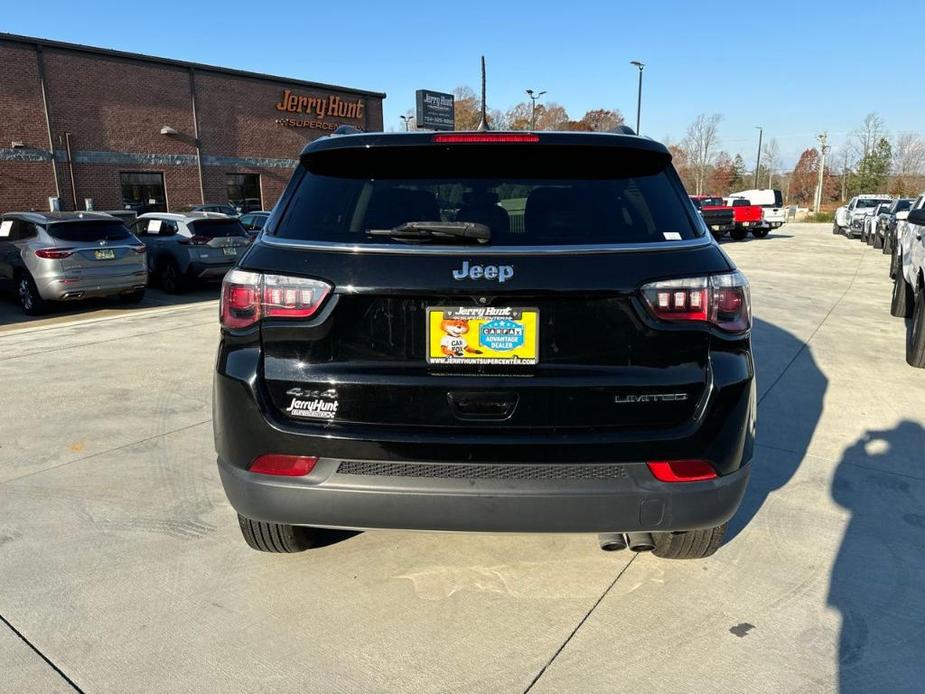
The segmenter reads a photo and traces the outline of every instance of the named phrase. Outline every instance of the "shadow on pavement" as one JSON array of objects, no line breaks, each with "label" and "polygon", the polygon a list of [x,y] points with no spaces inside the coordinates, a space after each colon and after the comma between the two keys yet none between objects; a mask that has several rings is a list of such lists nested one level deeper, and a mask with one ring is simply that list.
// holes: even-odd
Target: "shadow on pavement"
[{"label": "shadow on pavement", "polygon": [[842,620],[838,664],[840,692],[846,694],[874,692],[925,691],[925,507],[925,430],[919,423],[907,420],[887,431],[869,431],[843,453],[830,487],[834,501],[851,514],[831,573],[828,603],[840,612]]},{"label": "shadow on pavement", "polygon": [[774,457],[773,465],[761,463],[753,465],[747,490],[739,509],[731,521],[727,533],[727,542],[731,541],[748,525],[764,504],[769,494],[787,484],[794,475],[806,454],[822,412],[823,400],[829,381],[818,367],[809,347],[804,347],[804,342],[789,332],[769,322],[755,318],[752,332],[759,391],[757,425],[759,433],[762,428],[762,403],[770,393],[776,380],[783,377],[785,371],[800,383],[800,387],[793,390],[786,403],[791,416],[776,419],[776,426],[786,426],[787,451]]},{"label": "shadow on pavement", "polygon": [[128,314],[140,308],[176,306],[217,299],[220,293],[220,283],[209,283],[196,286],[183,293],[172,295],[152,287],[147,288],[145,298],[139,303],[134,304],[122,302],[118,297],[97,298],[71,302],[54,302],[46,313],[36,316],[29,316],[23,313],[15,296],[11,294],[0,293],[0,325],[17,325],[25,327],[34,322],[70,316],[83,317],[94,317],[93,314],[100,313],[107,315],[117,312]]}]

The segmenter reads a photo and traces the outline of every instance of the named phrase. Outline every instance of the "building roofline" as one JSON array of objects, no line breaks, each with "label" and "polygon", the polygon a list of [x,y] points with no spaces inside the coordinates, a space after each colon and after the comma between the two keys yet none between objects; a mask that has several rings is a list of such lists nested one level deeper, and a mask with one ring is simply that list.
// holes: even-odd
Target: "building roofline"
[{"label": "building roofline", "polygon": [[4,41],[23,44],[125,59],[158,64],[204,72],[210,72],[227,75],[282,83],[335,91],[386,99],[386,93],[353,88],[255,72],[142,54],[29,36],[0,32],[0,44]]}]

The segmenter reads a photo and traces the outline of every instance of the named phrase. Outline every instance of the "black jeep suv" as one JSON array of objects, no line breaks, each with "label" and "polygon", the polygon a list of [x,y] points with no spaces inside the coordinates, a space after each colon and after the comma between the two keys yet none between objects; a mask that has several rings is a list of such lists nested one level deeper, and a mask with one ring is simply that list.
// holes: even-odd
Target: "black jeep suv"
[{"label": "black jeep suv", "polygon": [[605,549],[651,550],[666,558],[703,557],[715,552],[746,488],[753,443],[756,407],[748,283],[713,240],[684,191],[665,147],[646,138],[623,134],[473,132],[335,135],[311,143],[301,154],[300,164],[262,233],[224,280],[221,302],[221,340],[214,383],[214,429],[220,475],[250,547],[283,553],[306,549],[322,535],[318,528],[456,531],[599,533]]}]

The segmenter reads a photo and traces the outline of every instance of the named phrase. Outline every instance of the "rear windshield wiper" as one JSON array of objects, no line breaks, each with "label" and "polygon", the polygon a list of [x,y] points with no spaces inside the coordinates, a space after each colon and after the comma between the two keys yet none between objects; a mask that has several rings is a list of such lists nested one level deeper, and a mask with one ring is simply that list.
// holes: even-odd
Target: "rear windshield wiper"
[{"label": "rear windshield wiper", "polygon": [[485,225],[473,222],[414,221],[405,223],[389,229],[367,229],[366,234],[370,236],[385,236],[397,239],[416,240],[469,240],[481,243],[487,243],[491,238],[491,229]]}]

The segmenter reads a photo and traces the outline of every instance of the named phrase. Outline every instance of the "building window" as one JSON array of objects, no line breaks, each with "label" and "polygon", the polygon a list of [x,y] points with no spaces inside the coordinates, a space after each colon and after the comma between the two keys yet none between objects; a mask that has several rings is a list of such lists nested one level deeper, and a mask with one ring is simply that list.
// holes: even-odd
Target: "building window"
[{"label": "building window", "polygon": [[262,205],[259,174],[227,174],[227,193],[228,201],[242,213],[263,209]]},{"label": "building window", "polygon": [[151,212],[165,212],[167,208],[163,174],[148,172],[120,172],[120,178],[123,208],[133,210],[140,214]]}]

